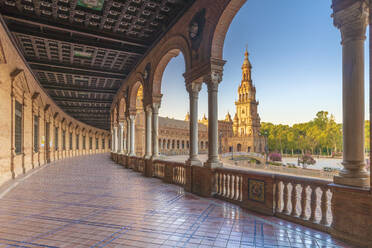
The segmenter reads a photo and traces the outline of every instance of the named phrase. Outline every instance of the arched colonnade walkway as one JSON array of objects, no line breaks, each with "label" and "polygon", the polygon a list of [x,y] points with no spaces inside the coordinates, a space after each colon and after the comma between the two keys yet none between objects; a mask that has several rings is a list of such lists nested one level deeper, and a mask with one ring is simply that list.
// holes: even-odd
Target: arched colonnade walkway
[{"label": "arched colonnade walkway", "polygon": [[[218,1],[211,8],[209,1],[200,1],[193,5],[189,10],[169,31],[138,65],[116,96],[111,108],[111,115],[113,147],[112,156],[114,160],[130,168],[139,168],[145,175],[167,177],[167,173],[177,177],[178,170],[174,167],[167,172],[167,166],[158,161],[159,156],[158,115],[161,104],[161,84],[163,71],[170,60],[181,52],[185,59],[185,88],[189,94],[190,122],[190,153],[185,165],[183,180],[186,190],[205,196],[218,195],[219,183],[229,187],[228,194],[240,182],[246,188],[245,180],[226,172],[219,174],[222,165],[218,156],[218,88],[223,76],[223,45],[226,33],[233,18],[245,1],[240,0]],[[331,207],[334,219],[331,230],[334,235],[365,244],[372,242],[367,232],[371,231],[372,221],[364,221],[372,207],[370,188],[370,176],[365,167],[364,146],[364,122],[365,118],[364,81],[364,46],[370,8],[366,1],[333,0],[332,4],[334,25],[341,31],[343,58],[343,104],[343,170],[334,179],[334,184],[329,184],[325,187],[319,185],[314,187],[311,194],[314,211],[319,207],[316,202],[321,196],[314,193],[319,189],[323,188],[324,203],[328,190],[332,192]],[[208,159],[203,165],[198,158],[198,95],[203,83],[208,87]],[[136,157],[135,148],[135,131],[136,101],[137,91],[143,86],[143,107],[145,111],[145,154],[143,158]],[[285,203],[288,199],[291,186],[295,188],[296,183],[281,182],[277,184],[264,181],[262,189],[269,198],[263,201],[271,206],[270,200],[280,196]],[[369,211],[358,211],[358,217],[352,216],[357,205]],[[297,191],[292,190],[292,204],[297,204]],[[304,183],[302,192],[311,187],[311,183]],[[308,200],[304,200],[303,207],[305,209]],[[348,227],[351,221],[352,225],[354,230]],[[344,201],[354,202],[349,205]],[[255,209],[260,208],[253,203]],[[279,195],[275,195],[275,189]]]}]

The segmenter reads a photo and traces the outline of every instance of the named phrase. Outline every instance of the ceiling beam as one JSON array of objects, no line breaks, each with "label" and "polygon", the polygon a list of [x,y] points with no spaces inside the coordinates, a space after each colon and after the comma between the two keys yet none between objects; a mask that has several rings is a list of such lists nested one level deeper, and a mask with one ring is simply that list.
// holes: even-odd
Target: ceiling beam
[{"label": "ceiling beam", "polygon": [[123,53],[130,56],[141,56],[145,53],[145,49],[129,49],[125,46],[118,46],[114,44],[110,44],[106,42],[100,42],[88,40],[80,39],[76,38],[72,36],[65,36],[61,35],[35,31],[21,27],[17,25],[10,25],[9,30],[10,29],[12,33],[17,34],[29,36],[36,38],[42,38],[59,42],[68,43],[72,46],[77,45],[83,45],[95,48],[102,49],[109,51],[115,51],[113,52]]},{"label": "ceiling beam", "polygon": [[115,95],[117,91],[115,90],[99,88],[84,88],[77,86],[78,87],[70,86],[64,86],[48,84],[42,84],[42,85],[45,89],[52,90],[72,91],[75,92],[84,92],[95,93],[106,94]]},{"label": "ceiling beam", "polygon": [[82,68],[78,66],[74,67],[63,65],[59,65],[51,62],[45,63],[29,60],[28,62],[32,69],[40,70],[45,71],[49,71],[63,73],[73,74],[87,76],[95,76],[104,78],[108,78],[124,80],[126,78],[126,74],[106,71],[95,69],[90,69]]},{"label": "ceiling beam", "polygon": [[63,106],[61,107],[65,110],[84,110],[91,111],[89,110],[94,111],[110,111],[110,107],[102,107],[86,106],[82,106],[84,107],[78,106]]},{"label": "ceiling beam", "polygon": [[132,41],[128,39],[125,40],[124,37],[116,38],[112,37],[108,34],[104,34],[108,36],[99,35],[95,32],[84,29],[77,27],[72,28],[66,25],[60,23],[56,24],[52,24],[46,21],[38,19],[27,17],[27,19],[22,19],[26,17],[21,17],[17,16],[14,13],[10,14],[2,14],[5,19],[23,23],[39,26],[39,27],[52,29],[73,34],[75,34],[88,37],[93,38],[104,41],[110,41],[118,43],[124,45],[138,47],[148,48],[150,44],[141,43],[137,41]]},{"label": "ceiling beam", "polygon": [[112,102],[112,100],[107,100],[95,99],[77,98],[61,97],[55,96],[51,96],[53,100],[58,101],[75,102],[77,103],[82,102],[100,103],[111,104]]}]

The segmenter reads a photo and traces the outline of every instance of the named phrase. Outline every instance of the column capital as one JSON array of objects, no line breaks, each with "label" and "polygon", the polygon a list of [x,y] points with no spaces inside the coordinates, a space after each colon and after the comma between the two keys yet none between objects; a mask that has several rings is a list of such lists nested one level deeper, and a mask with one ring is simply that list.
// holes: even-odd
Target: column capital
[{"label": "column capital", "polygon": [[145,106],[145,112],[147,113],[151,113],[152,112],[152,108],[151,104],[149,104]]},{"label": "column capital", "polygon": [[202,87],[202,83],[200,82],[193,82],[189,83],[186,83],[186,88],[190,95],[191,94],[198,94],[200,91]]},{"label": "column capital", "polygon": [[207,85],[208,89],[208,91],[218,91],[218,87],[220,82],[222,81],[223,71],[221,70],[211,70],[210,74],[205,77],[204,79]]},{"label": "column capital", "polygon": [[369,11],[367,2],[363,0],[353,3],[342,9],[338,8],[336,4],[332,5],[334,11],[333,15],[334,21],[335,26],[340,29],[342,38],[342,44],[350,41],[357,40],[366,40],[366,28],[368,24],[368,19]]},{"label": "column capital", "polygon": [[152,111],[154,114],[158,114],[159,113],[159,109],[161,104],[160,102],[153,102],[152,105]]},{"label": "column capital", "polygon": [[128,117],[133,116],[135,116],[137,114],[137,110],[135,109],[128,109],[127,111],[127,115]]}]

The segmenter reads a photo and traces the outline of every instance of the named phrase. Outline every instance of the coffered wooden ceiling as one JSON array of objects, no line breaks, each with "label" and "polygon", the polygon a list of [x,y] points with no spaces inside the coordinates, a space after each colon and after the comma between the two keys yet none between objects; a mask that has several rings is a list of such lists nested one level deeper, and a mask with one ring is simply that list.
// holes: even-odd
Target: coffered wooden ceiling
[{"label": "coffered wooden ceiling", "polygon": [[40,83],[59,106],[72,116],[79,120],[96,127],[108,130],[110,126],[109,110],[113,97],[127,76],[148,50],[152,48],[160,38],[183,14],[195,0],[28,0],[0,0],[0,12],[7,25],[24,56]]}]

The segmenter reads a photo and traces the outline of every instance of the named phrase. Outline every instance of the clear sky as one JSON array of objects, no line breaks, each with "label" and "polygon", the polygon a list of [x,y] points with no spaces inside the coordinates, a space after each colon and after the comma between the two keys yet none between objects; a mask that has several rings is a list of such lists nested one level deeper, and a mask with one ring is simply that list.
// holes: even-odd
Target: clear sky
[{"label": "clear sky", "polygon": [[[243,62],[245,47],[247,43],[253,68],[252,72],[253,82],[256,87],[259,104],[259,112],[262,121],[275,123],[290,124],[309,121],[314,118],[317,111],[324,110],[334,114],[338,123],[342,121],[342,56],[340,31],[333,24],[331,5],[331,0],[249,0],[238,13],[232,23],[227,34],[224,46],[224,58],[227,62],[224,68],[223,80],[219,88],[219,119],[223,119],[228,110],[232,116],[236,113],[234,102],[237,97],[237,89],[241,81],[241,66]],[[189,108],[188,96],[182,74],[185,70],[184,59],[181,53],[177,58],[172,59],[164,72],[162,88],[163,97],[160,115],[182,119]],[[207,92],[205,84],[199,96],[199,119],[205,112],[207,116]],[[368,92],[368,52],[366,41],[366,93]],[[366,94],[366,118],[370,118],[367,109],[368,95]]]}]

